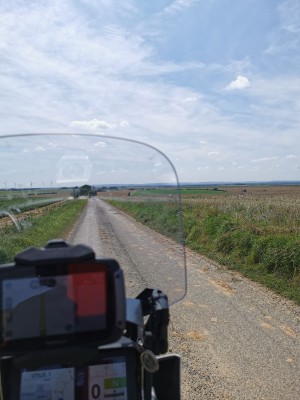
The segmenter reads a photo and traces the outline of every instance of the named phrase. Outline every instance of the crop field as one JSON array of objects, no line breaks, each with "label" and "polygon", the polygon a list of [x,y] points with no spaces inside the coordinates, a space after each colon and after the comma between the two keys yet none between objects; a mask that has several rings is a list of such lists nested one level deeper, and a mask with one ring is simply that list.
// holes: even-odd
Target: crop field
[{"label": "crop field", "polygon": [[9,194],[5,196],[0,196],[0,227],[14,224],[17,226],[19,220],[22,225],[26,219],[35,215],[36,217],[43,214],[48,210],[54,207],[59,203],[65,201],[66,197],[54,197],[56,196],[45,197],[45,195],[30,197],[22,196],[14,194],[14,197]]},{"label": "crop field", "polygon": [[[300,186],[266,186],[223,186],[217,196],[198,194],[188,195],[182,194],[182,212],[187,246],[228,267],[239,271],[248,277],[259,282],[297,302],[300,303]],[[175,239],[176,233],[176,221],[178,213],[175,205],[171,202],[139,202],[129,197],[127,201],[114,202],[114,204],[149,226]]]},{"label": "crop field", "polygon": [[[151,188],[153,189],[149,189],[137,190],[133,191],[133,195],[136,196],[150,196],[148,195],[158,196],[171,195],[176,196],[178,193],[177,189],[173,188]],[[222,189],[214,188],[181,188],[180,190],[180,194],[183,195],[187,196],[196,195],[217,195],[224,192],[223,191]]]},{"label": "crop field", "polygon": [[86,204],[86,200],[69,200],[53,197],[47,198],[37,198],[34,200],[21,197],[15,197],[11,199],[0,199],[0,263],[4,263],[11,262],[16,254],[20,251],[30,246],[42,246],[46,244],[48,240],[55,238],[65,238],[67,234],[81,213]]}]

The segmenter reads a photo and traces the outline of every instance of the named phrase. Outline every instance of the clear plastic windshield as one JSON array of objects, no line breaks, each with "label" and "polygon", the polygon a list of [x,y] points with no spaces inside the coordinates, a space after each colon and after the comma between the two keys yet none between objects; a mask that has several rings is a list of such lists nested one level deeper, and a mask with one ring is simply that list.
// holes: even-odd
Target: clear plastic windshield
[{"label": "clear plastic windshield", "polygon": [[73,244],[83,243],[92,247],[97,256],[112,257],[116,259],[125,272],[127,296],[134,297],[145,288],[159,288],[168,295],[171,304],[183,298],[186,292],[186,272],[178,181],[174,167],[165,155],[153,147],[134,141],[98,135],[62,134],[41,134],[37,135],[20,135],[0,138],[0,264],[11,262],[15,254],[29,246],[43,247],[49,239],[62,238]]}]

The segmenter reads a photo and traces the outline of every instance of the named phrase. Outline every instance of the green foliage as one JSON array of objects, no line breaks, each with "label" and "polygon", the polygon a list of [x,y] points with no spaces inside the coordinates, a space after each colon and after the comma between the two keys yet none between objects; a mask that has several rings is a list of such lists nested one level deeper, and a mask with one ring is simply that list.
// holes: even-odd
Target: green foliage
[{"label": "green foliage", "polygon": [[78,188],[74,188],[71,193],[71,195],[75,198],[73,199],[78,199],[78,198],[80,195],[80,190]]},{"label": "green foliage", "polygon": [[85,185],[82,186],[78,188],[79,187],[74,187],[71,193],[72,196],[76,199],[80,196],[89,196],[87,197],[95,196],[97,195],[97,191],[93,186],[85,184]]},{"label": "green foliage", "polygon": [[288,278],[296,278],[300,273],[300,239],[292,237],[287,239],[286,235],[282,235],[278,236],[271,236],[257,239],[252,250],[252,261],[264,264],[268,271],[269,272],[284,276]]},{"label": "green foliage", "polygon": [[167,202],[130,202],[111,200],[108,202],[131,215],[140,222],[161,233],[174,239],[174,240],[181,241],[182,239],[179,228],[179,216],[178,207],[176,204]]},{"label": "green foliage", "polygon": [[[300,303],[300,225],[299,220],[294,220],[293,215],[297,215],[294,203],[291,207],[291,217],[281,201],[278,205],[275,198],[273,203],[260,201],[251,202],[233,200],[231,203],[223,197],[223,201],[216,197],[212,200],[206,199],[194,203],[187,201],[183,203],[183,221],[187,246],[231,268],[238,270],[248,277],[264,284],[274,290]],[[133,215],[136,219],[170,237],[176,238],[176,229],[178,229],[178,212],[176,206],[165,202],[139,202],[111,202],[116,206]],[[284,218],[282,217],[283,209],[286,213]]]},{"label": "green foliage", "polygon": [[222,236],[222,235],[234,230],[235,228],[234,223],[233,223],[228,215],[224,213],[217,210],[209,210],[207,215],[204,219],[203,224],[205,231],[207,235],[213,238],[216,238]]},{"label": "green foliage", "polygon": [[0,199],[0,216],[5,214],[7,212],[13,211],[22,212],[36,209],[40,207],[44,207],[44,206],[58,202],[64,199],[61,197],[54,198],[54,197],[47,198],[37,197],[33,199],[29,199],[28,197],[16,197],[18,198],[4,199]]},{"label": "green foliage", "polygon": [[79,216],[86,203],[86,200],[80,200],[61,203],[55,209],[49,210],[45,214],[37,216],[32,216],[22,230],[18,231],[14,226],[5,227],[0,229],[0,263],[4,263],[11,262],[16,254],[22,250],[30,246],[44,246],[49,239],[64,237],[72,225]]},{"label": "green foliage", "polygon": [[86,185],[81,186],[79,189],[79,194],[84,196],[85,195],[90,195],[90,194],[92,190],[92,186],[86,184]]}]

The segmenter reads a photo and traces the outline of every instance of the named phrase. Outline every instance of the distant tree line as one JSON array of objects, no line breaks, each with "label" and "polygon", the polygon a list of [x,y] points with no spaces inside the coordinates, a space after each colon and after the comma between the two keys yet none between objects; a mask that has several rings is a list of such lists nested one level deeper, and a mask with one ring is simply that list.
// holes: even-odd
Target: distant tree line
[{"label": "distant tree line", "polygon": [[97,195],[97,191],[95,187],[91,186],[86,184],[80,187],[77,186],[73,188],[71,195],[75,198],[77,198],[80,196],[89,196],[87,197],[95,196]]}]

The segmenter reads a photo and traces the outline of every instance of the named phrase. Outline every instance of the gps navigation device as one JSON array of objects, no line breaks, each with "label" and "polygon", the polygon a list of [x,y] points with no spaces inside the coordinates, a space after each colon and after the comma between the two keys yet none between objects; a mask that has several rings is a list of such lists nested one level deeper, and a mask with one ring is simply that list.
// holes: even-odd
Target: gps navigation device
[{"label": "gps navigation device", "polygon": [[29,265],[11,264],[0,268],[0,348],[2,354],[23,351],[31,351],[60,346],[88,345],[95,343],[99,345],[113,342],[120,338],[126,325],[125,306],[125,294],[123,273],[116,261],[112,259],[92,259],[75,261],[71,258],[52,263],[51,260],[46,263],[36,261]]}]

